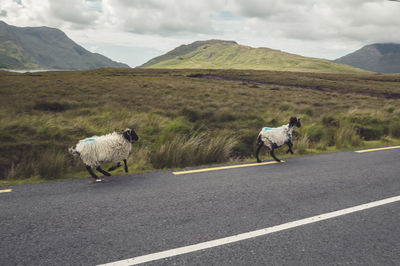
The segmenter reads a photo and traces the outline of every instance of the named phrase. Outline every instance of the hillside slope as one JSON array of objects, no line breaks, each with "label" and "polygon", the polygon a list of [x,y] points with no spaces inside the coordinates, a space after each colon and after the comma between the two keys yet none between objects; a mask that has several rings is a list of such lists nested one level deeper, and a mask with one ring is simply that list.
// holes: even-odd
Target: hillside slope
[{"label": "hillside slope", "polygon": [[198,41],[188,45],[182,45],[164,55],[155,58],[142,65],[143,68],[170,68],[183,69],[188,68],[211,69],[243,69],[266,70],[290,71],[313,72],[328,72],[351,73],[362,73],[367,71],[340,64],[334,63],[329,60],[305,57],[267,48],[254,48],[247,46],[240,45],[232,41],[208,40],[210,41]]},{"label": "hillside slope", "polygon": [[116,62],[102,55],[96,53],[92,53],[80,46],[70,39],[61,31],[55,28],[43,27],[18,27],[12,26],[0,21],[0,68],[9,69],[67,69],[76,70],[91,69],[103,67],[129,67],[128,65]]},{"label": "hillside slope", "polygon": [[375,72],[384,73],[400,73],[400,44],[388,43],[377,43],[375,44],[367,45],[356,51],[340,58],[335,60],[335,62],[352,66]]}]

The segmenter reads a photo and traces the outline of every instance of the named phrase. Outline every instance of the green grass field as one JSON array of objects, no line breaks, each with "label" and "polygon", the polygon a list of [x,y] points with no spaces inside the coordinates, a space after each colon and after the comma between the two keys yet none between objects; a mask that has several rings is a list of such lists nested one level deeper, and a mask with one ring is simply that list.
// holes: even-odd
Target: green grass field
[{"label": "green grass field", "polygon": [[[84,177],[89,176],[81,162],[68,154],[67,148],[75,144],[79,139],[134,127],[140,138],[139,142],[134,144],[128,162],[131,173],[209,164],[254,160],[255,140],[262,126],[279,126],[287,123],[291,116],[301,117],[303,127],[294,131],[294,153],[299,155],[373,146],[400,144],[400,75],[360,74],[325,74],[246,70],[208,70],[112,69],[100,69],[90,71],[47,72],[19,74],[0,71],[0,185]],[[277,157],[285,157],[283,147]],[[262,159],[271,159],[265,152]],[[114,174],[124,174],[121,168]]]}]

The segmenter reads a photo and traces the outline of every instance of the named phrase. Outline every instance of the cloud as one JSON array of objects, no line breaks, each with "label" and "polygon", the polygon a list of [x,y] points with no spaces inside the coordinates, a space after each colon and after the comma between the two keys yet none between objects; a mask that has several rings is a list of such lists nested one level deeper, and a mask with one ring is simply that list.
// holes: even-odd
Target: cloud
[{"label": "cloud", "polygon": [[6,12],[5,19],[11,24],[19,26],[39,26],[64,27],[69,28],[90,26],[95,24],[99,16],[99,12],[93,9],[93,2],[82,0],[59,0],[55,1],[47,0],[23,0],[19,1],[9,0],[0,0],[0,5]]},{"label": "cloud", "polygon": [[400,27],[400,3],[385,0],[338,0],[334,1],[322,0],[216,0],[191,1],[187,0],[59,0],[55,1],[45,0],[0,0],[1,6],[1,16],[16,25],[45,25],[70,29],[96,28],[98,30],[108,30],[125,32],[142,35],[155,35],[167,37],[174,36],[178,38],[183,36],[196,38],[200,36],[211,37],[225,36],[229,39],[234,39],[238,36],[247,36],[247,38],[258,38],[262,36],[270,38],[282,38],[303,41],[316,40],[334,40],[366,42],[383,40],[388,41],[400,41],[396,28]]},{"label": "cloud", "polygon": [[56,20],[73,24],[84,25],[90,25],[94,24],[99,15],[96,11],[89,8],[89,2],[82,0],[58,0],[56,1],[49,1],[49,8],[48,12],[51,17]]},{"label": "cloud", "polygon": [[[0,0],[0,18],[10,24],[18,26],[44,26],[57,27],[64,31],[74,40],[90,47],[101,46],[111,50],[110,45],[132,47],[134,51],[138,51],[137,47],[153,49],[151,51],[165,52],[181,44],[186,44],[197,40],[214,39],[234,40],[242,44],[258,47],[269,47],[308,56],[322,57],[334,59],[370,43],[381,42],[400,42],[398,31],[400,27],[400,2],[384,0],[265,0],[98,0]],[[134,66],[140,63],[129,63]]]},{"label": "cloud", "polygon": [[297,1],[248,0],[244,1],[236,0],[231,0],[231,12],[240,16],[244,17],[244,25],[251,25],[255,34],[267,34],[272,35],[277,38],[284,38],[300,40],[343,40],[364,42],[369,41],[374,41],[378,42],[383,39],[400,42],[400,36],[396,36],[396,28],[400,27],[400,5],[394,2],[378,0],[357,0],[349,1],[345,0],[329,1],[295,0]]},{"label": "cloud", "polygon": [[216,32],[212,22],[212,17],[217,13],[214,9],[218,4],[219,1],[213,1],[209,0],[203,1],[158,0],[104,0],[102,6],[104,18],[106,24],[113,25],[132,33],[145,34],[169,35],[192,34],[211,34]]}]

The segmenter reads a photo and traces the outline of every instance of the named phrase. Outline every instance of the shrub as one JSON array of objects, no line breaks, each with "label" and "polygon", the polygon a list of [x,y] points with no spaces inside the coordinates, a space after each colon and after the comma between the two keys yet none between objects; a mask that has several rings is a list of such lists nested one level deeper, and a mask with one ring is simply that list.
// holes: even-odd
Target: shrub
[{"label": "shrub", "polygon": [[305,114],[309,116],[313,116],[314,112],[313,109],[312,109],[308,107],[306,108],[305,108],[299,111],[303,114]]},{"label": "shrub", "polygon": [[385,126],[381,125],[373,126],[367,126],[357,125],[355,127],[359,133],[362,138],[366,140],[375,140],[380,139],[380,137],[384,135],[388,130]]},{"label": "shrub", "polygon": [[166,142],[166,141],[171,139],[175,136],[179,134],[182,135],[186,135],[190,133],[192,129],[191,125],[190,125],[186,119],[182,117],[178,117],[173,120],[162,130],[160,138],[161,143]]},{"label": "shrub", "polygon": [[14,136],[13,136],[9,133],[8,132],[0,131],[0,141],[2,142],[6,142],[10,141],[10,142],[15,140]]},{"label": "shrub", "polygon": [[180,112],[183,116],[187,118],[190,122],[194,122],[198,120],[200,116],[198,111],[195,110],[191,108],[187,107],[183,107]]},{"label": "shrub", "polygon": [[385,111],[389,113],[393,113],[394,112],[396,108],[394,106],[390,105],[389,106],[385,106],[384,109]]},{"label": "shrub", "polygon": [[350,124],[359,134],[363,139],[368,140],[375,140],[380,139],[383,135],[388,134],[389,130],[386,122],[381,120],[377,117],[369,116],[362,114],[355,114],[350,116],[349,115],[348,121],[349,119]]},{"label": "shrub", "polygon": [[390,125],[389,126],[389,135],[395,138],[400,138],[400,121],[396,120],[395,121],[391,121]]},{"label": "shrub", "polygon": [[316,142],[320,141],[324,134],[324,127],[320,125],[316,125],[315,124],[308,126],[304,128],[304,130],[307,134],[309,138],[310,141],[315,142]]},{"label": "shrub", "polygon": [[33,109],[42,111],[61,112],[65,111],[69,109],[70,109],[70,105],[68,103],[50,102],[45,101],[41,101],[34,104]]},{"label": "shrub", "polygon": [[329,127],[333,127],[331,126],[335,127],[339,126],[339,121],[334,117],[330,115],[324,115],[322,118],[322,122],[324,126]]},{"label": "shrub", "polygon": [[220,112],[215,114],[216,121],[219,122],[228,122],[235,121],[237,119],[235,115],[231,112],[227,110],[224,110]]},{"label": "shrub", "polygon": [[279,110],[284,111],[286,111],[290,109],[291,107],[292,106],[288,104],[284,104],[280,106],[279,105]]}]

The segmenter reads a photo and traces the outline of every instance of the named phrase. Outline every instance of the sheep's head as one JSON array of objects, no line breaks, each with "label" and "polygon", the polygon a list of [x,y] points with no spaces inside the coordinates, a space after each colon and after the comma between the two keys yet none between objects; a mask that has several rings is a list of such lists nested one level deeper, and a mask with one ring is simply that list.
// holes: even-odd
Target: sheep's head
[{"label": "sheep's head", "polygon": [[289,122],[289,126],[291,127],[298,126],[296,127],[301,127],[300,118],[295,117],[291,117]]},{"label": "sheep's head", "polygon": [[122,132],[124,138],[128,140],[128,141],[132,143],[134,140],[137,141],[139,137],[138,136],[134,130],[135,129],[132,129],[128,128],[124,130],[123,133]]}]

